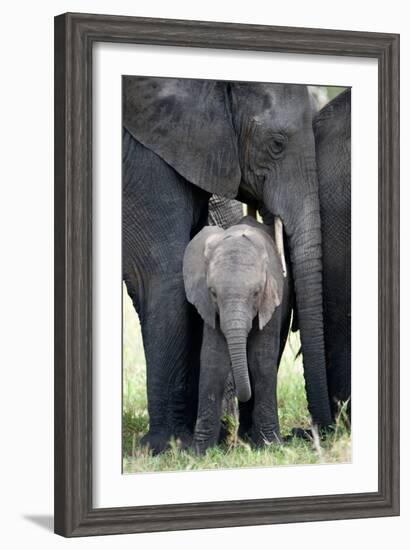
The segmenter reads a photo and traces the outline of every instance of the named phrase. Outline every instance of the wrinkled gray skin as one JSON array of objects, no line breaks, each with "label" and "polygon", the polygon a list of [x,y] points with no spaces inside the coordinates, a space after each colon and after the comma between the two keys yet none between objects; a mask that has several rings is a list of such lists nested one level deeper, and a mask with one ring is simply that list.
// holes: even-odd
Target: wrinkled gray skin
[{"label": "wrinkled gray skin", "polygon": [[194,435],[194,449],[201,454],[218,442],[224,390],[229,375],[232,371],[237,398],[241,402],[249,402],[253,396],[250,426],[247,426],[248,435],[257,446],[273,442],[280,442],[280,434],[276,395],[277,369],[289,326],[290,314],[288,279],[284,277],[281,260],[274,243],[272,230],[250,217],[245,217],[239,223],[226,230],[216,227],[205,227],[189,244],[184,255],[183,272],[187,298],[197,309],[205,321],[201,357],[198,415]]},{"label": "wrinkled gray skin", "polygon": [[238,201],[215,195],[212,195],[209,201],[208,216],[207,225],[211,225],[220,227],[226,229],[239,222],[243,215],[243,205]]},{"label": "wrinkled gray skin", "polygon": [[308,405],[315,423],[327,427],[331,422],[326,376],[323,330],[320,217],[311,106],[305,86],[256,83],[238,83],[199,80],[123,77],[123,273],[128,291],[140,316],[147,366],[147,388],[150,429],[143,441],[156,453],[165,448],[171,435],[182,438],[191,431],[195,421],[195,383],[202,329],[200,321],[185,300],[182,277],[182,257],[187,244],[206,223],[209,193],[240,200],[258,208],[264,208],[282,219],[288,240],[300,327]]},{"label": "wrinkled gray skin", "polygon": [[[327,364],[327,376],[330,400],[333,414],[337,413],[340,402],[347,401],[351,396],[351,91],[349,89],[336,97],[317,114],[314,120],[314,127],[322,225],[323,259],[323,288],[325,345]],[[347,410],[350,416],[350,400]]]}]

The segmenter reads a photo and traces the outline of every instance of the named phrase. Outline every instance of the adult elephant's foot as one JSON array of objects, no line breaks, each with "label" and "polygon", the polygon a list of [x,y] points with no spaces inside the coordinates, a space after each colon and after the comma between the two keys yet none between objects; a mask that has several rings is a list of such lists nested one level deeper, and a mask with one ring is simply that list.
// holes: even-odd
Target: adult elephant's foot
[{"label": "adult elephant's foot", "polygon": [[185,450],[191,447],[193,439],[193,434],[187,429],[183,430],[181,430],[176,433],[174,437],[176,442],[177,447],[181,450]]},{"label": "adult elephant's foot", "polygon": [[290,435],[286,437],[286,441],[290,441],[294,439],[295,438],[311,441],[313,440],[313,437],[312,430],[299,427],[294,427],[296,428],[292,428],[291,433]]},{"label": "adult elephant's foot", "polygon": [[146,448],[154,455],[157,455],[165,451],[170,448],[170,434],[167,432],[149,432],[143,436],[140,442],[141,447]]},{"label": "adult elephant's foot", "polygon": [[172,435],[168,432],[149,432],[143,436],[140,443],[141,447],[146,448],[151,451],[152,455],[157,455],[170,449],[171,447],[171,440],[174,440],[177,447],[181,450],[188,449],[192,444],[193,434],[188,430],[183,429],[178,431]]},{"label": "adult elephant's foot", "polygon": [[320,440],[324,440],[330,434],[334,432],[333,426],[327,426],[329,427],[319,429],[316,427],[315,429],[309,428],[305,428],[297,427],[293,428],[290,435],[286,437],[286,441],[290,441],[295,438],[297,438],[312,442],[317,436]]}]

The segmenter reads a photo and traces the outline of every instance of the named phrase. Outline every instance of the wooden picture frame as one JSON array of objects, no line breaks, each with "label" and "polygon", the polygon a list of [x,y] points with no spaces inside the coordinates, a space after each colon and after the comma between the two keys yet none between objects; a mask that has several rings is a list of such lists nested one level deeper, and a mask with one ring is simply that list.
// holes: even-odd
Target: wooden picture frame
[{"label": "wooden picture frame", "polygon": [[[399,35],[389,34],[174,20],[82,14],[63,14],[55,18],[55,532],[66,537],[77,536],[268,524],[399,515],[399,147]],[[114,508],[93,508],[92,497],[92,229],[92,121],[91,117],[92,85],[92,48],[96,41],[294,53],[375,58],[378,62],[379,86],[379,209],[378,213],[379,267],[378,397],[379,401],[378,491],[370,493],[314,496]]]}]

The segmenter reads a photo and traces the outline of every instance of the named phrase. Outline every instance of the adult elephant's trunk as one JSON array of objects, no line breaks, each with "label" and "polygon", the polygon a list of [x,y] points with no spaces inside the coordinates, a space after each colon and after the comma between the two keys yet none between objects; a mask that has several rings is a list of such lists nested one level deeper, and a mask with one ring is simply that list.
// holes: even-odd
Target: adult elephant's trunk
[{"label": "adult elephant's trunk", "polygon": [[306,388],[310,412],[314,422],[322,426],[329,426],[332,422],[329,402],[325,358],[323,323],[322,283],[321,240],[319,205],[317,198],[313,195],[306,202],[303,209],[303,220],[300,225],[296,226],[290,237],[291,260],[295,285],[298,318],[301,337]]},{"label": "adult elephant's trunk", "polygon": [[225,331],[225,337],[227,341],[230,356],[237,396],[239,401],[244,402],[248,401],[251,396],[251,391],[247,361],[247,333],[246,329],[233,327],[235,328],[230,328]]},{"label": "adult elephant's trunk", "polygon": [[[303,169],[299,170],[308,175],[302,185],[293,179],[287,181],[288,185],[275,195],[268,195],[265,200],[266,205],[272,213],[279,215],[282,219],[289,242],[291,263],[295,288],[297,313],[301,338],[306,389],[309,410],[312,417],[313,422],[322,427],[329,426],[332,422],[327,384],[324,342],[322,292],[322,259],[320,213],[315,168],[309,170]],[[303,196],[302,201],[298,200],[298,189],[308,190]]]}]

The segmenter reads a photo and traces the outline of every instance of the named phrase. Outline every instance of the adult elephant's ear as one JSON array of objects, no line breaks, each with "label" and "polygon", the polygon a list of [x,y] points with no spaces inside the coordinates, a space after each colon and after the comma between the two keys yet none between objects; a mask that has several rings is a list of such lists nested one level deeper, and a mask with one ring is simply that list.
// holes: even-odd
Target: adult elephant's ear
[{"label": "adult elephant's ear", "polygon": [[206,226],[193,238],[186,248],[183,260],[183,275],[186,294],[188,301],[194,305],[205,322],[214,329],[215,327],[215,308],[210,297],[206,279],[207,275],[207,255],[210,246],[214,245],[221,239],[224,234],[224,230],[215,226]]},{"label": "adult elephant's ear", "polygon": [[227,88],[228,84],[224,82],[189,79],[181,79],[126,76],[123,80],[123,125],[135,139],[158,155],[188,181],[211,193],[219,194],[233,199],[237,194],[241,177],[236,137],[233,127]]}]

